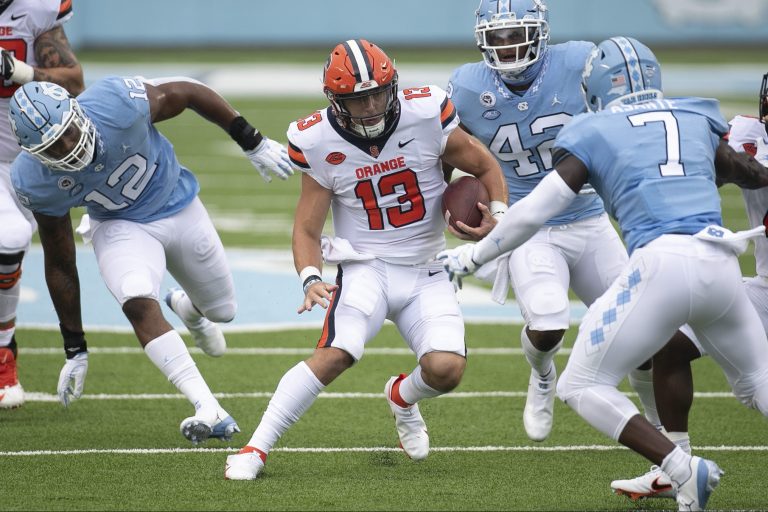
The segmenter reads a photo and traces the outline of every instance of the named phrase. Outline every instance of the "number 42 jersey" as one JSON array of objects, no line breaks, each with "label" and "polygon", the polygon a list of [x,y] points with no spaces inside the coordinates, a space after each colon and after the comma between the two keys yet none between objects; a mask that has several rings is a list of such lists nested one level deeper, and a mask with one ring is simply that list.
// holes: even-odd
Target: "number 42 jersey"
[{"label": "number 42 jersey", "polygon": [[398,95],[401,109],[394,128],[378,139],[362,139],[341,128],[330,107],[292,123],[288,128],[289,154],[293,164],[334,194],[331,205],[335,235],[348,240],[357,252],[372,255],[389,263],[413,265],[430,261],[445,245],[444,231],[446,226],[441,212],[441,198],[446,185],[443,178],[441,160],[449,135],[459,124],[454,106],[440,87],[430,86],[402,90]]}]

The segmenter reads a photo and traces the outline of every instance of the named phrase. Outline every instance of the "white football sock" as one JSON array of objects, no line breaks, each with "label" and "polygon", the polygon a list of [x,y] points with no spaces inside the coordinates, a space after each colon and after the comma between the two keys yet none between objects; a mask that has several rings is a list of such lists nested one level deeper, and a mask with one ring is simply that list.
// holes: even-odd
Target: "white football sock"
[{"label": "white football sock", "polygon": [[183,321],[185,324],[196,325],[202,320],[202,316],[192,303],[186,292],[175,302],[174,310]]},{"label": "white football sock", "polygon": [[256,430],[247,444],[258,449],[267,454],[280,437],[284,433],[299,419],[314,402],[319,394],[325,386],[320,382],[305,362],[302,361],[285,373],[278,385]]},{"label": "white football sock", "polygon": [[563,343],[563,339],[560,340],[555,347],[548,351],[544,352],[537,349],[530,340],[527,334],[527,329],[525,326],[521,332],[521,344],[526,358],[530,366],[534,370],[543,378],[548,377],[552,370],[554,356],[561,347]]},{"label": "white football sock", "polygon": [[[199,371],[180,335],[174,329],[150,341],[144,348],[146,354],[168,379],[194,406],[196,411],[206,409],[220,414],[219,405]],[[215,422],[215,417],[210,420]]]},{"label": "white football sock", "polygon": [[666,436],[674,443],[678,446],[686,453],[690,455],[691,451],[690,440],[688,432],[666,432]]},{"label": "white football sock", "polygon": [[629,373],[628,378],[630,384],[637,393],[642,406],[646,419],[659,430],[661,429],[661,422],[658,415],[654,394],[652,373],[652,369],[645,370],[635,369]]},{"label": "white football sock", "polygon": [[691,476],[691,471],[690,464],[691,456],[687,454],[677,445],[672,452],[671,452],[664,458],[660,467],[678,486],[687,481]]},{"label": "white football sock", "polygon": [[15,326],[5,330],[0,330],[0,347],[5,347],[9,346],[13,338],[15,331]]},{"label": "white football sock", "polygon": [[399,389],[399,393],[404,402],[412,405],[425,398],[432,398],[443,394],[443,392],[436,390],[428,385],[424,380],[422,374],[422,370],[420,365],[413,370],[411,374],[400,382]]},{"label": "white football sock", "polygon": [[[14,320],[16,317],[20,296],[21,286],[18,279],[11,288],[5,289],[0,289],[0,323],[5,323]],[[8,346],[15,332],[15,325],[5,330],[0,330],[0,347]],[[16,272],[21,268],[19,263],[8,265],[0,265],[0,274],[10,274]]]}]

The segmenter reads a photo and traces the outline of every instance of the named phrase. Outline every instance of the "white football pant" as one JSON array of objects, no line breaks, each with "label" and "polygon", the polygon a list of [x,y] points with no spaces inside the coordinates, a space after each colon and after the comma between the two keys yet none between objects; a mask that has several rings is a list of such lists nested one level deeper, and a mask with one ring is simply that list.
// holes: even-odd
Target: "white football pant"
[{"label": "white football pant", "polygon": [[100,272],[109,290],[121,305],[133,298],[149,298],[160,300],[160,287],[166,268],[186,292],[194,305],[210,320],[216,322],[229,322],[235,317],[236,303],[233,280],[221,241],[201,201],[196,197],[191,204],[173,216],[148,223],[140,223],[124,220],[95,221],[91,218],[91,234]]},{"label": "white football pant", "polygon": [[745,291],[737,258],[726,246],[684,235],[665,235],[633,253],[625,270],[606,292],[591,306],[582,322],[570,358],[557,386],[558,396],[596,428],[616,440],[630,418],[639,413],[636,406],[616,388],[625,375],[655,354],[681,325],[688,323],[706,352],[714,358],[723,369],[735,395],[746,405],[768,415],[768,340],[759,317]]},{"label": "white football pant", "polygon": [[569,287],[588,306],[606,290],[624,268],[628,259],[626,250],[606,213],[580,221],[560,226],[544,226],[529,240],[513,251],[509,260],[509,269],[512,286],[526,323],[530,329],[541,331],[566,329],[570,326]]},{"label": "white football pant", "polygon": [[393,321],[408,345],[420,360],[425,353],[437,351],[453,352],[466,357],[463,320],[452,283],[448,280],[441,264],[436,262],[413,266],[395,265],[376,259],[369,261],[344,263],[339,265],[337,280],[339,287],[334,293],[327,312],[323,330],[318,347],[334,347],[344,350],[357,360],[362,357],[365,344],[378,333],[386,319]]}]

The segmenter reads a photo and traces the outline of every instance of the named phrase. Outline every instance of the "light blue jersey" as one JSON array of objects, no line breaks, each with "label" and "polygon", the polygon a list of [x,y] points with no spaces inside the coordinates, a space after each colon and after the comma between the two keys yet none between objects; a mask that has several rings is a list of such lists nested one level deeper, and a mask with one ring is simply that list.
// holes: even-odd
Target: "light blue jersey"
[{"label": "light blue jersey", "polygon": [[[585,111],[586,107],[580,85],[584,63],[595,45],[584,41],[574,41],[561,44],[549,46],[539,76],[522,96],[512,93],[503,83],[496,72],[482,62],[466,64],[456,69],[451,76],[448,90],[463,126],[488,147],[498,160],[506,177],[509,193],[509,203],[513,204],[530,193],[553,167],[551,150],[558,132],[576,115]],[[547,225],[560,225],[601,214],[604,210],[602,202],[596,194],[580,194],[565,211],[548,221]]]},{"label": "light blue jersey", "polygon": [[34,157],[25,152],[21,153],[12,165],[12,183],[21,202],[31,211],[52,216],[63,216],[73,207],[85,206],[89,215],[98,220],[123,219],[144,223],[167,217],[181,210],[191,202],[199,191],[199,185],[193,174],[179,164],[171,144],[152,124],[146,90],[142,82],[135,78],[108,77],[94,84],[78,97],[78,103],[96,127],[97,139],[94,161],[80,172],[52,171]]},{"label": "light blue jersey", "polygon": [[588,169],[588,180],[605,202],[607,210],[618,222],[630,253],[664,234],[694,234],[711,224],[722,225],[720,198],[715,182],[714,155],[721,138],[728,132],[728,126],[719,111],[717,100],[697,98],[660,99],[632,105],[609,108],[598,113],[581,115],[560,132],[555,145],[557,150],[562,149],[580,159]]}]

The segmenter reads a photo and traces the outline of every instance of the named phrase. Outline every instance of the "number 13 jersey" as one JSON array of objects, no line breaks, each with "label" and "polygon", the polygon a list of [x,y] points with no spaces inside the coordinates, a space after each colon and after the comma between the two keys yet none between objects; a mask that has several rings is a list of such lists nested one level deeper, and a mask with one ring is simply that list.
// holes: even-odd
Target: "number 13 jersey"
[{"label": "number 13 jersey", "polygon": [[445,247],[444,231],[446,226],[441,212],[441,200],[445,185],[440,161],[449,136],[459,123],[454,106],[440,87],[432,86],[402,90],[398,95],[400,114],[394,121],[395,127],[377,139],[358,138],[340,127],[330,107],[292,123],[288,128],[289,154],[293,164],[334,194],[331,205],[335,235],[348,240],[356,251],[374,256],[390,263],[412,265],[427,262]]}]

